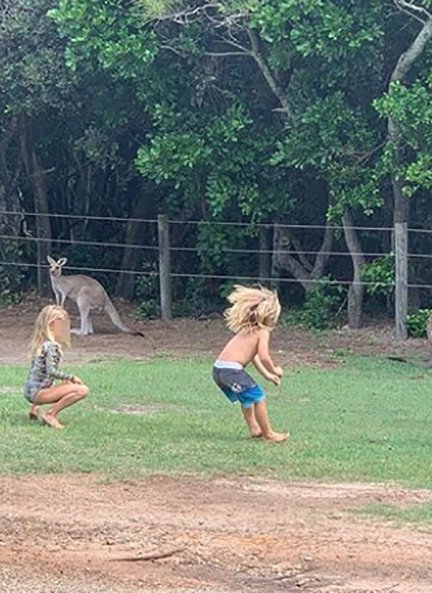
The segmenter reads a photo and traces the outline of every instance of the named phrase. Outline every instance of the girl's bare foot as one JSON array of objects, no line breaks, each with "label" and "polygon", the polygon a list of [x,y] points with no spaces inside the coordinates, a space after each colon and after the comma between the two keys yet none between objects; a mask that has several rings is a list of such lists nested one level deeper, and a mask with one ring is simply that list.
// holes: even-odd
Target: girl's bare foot
[{"label": "girl's bare foot", "polygon": [[29,413],[29,420],[33,421],[34,420],[38,420],[39,418],[39,407],[35,405],[32,405],[30,410]]},{"label": "girl's bare foot", "polygon": [[42,421],[47,425],[53,428],[58,429],[63,429],[64,425],[60,423],[56,417],[48,413],[44,413],[42,416]]},{"label": "girl's bare foot", "polygon": [[274,442],[280,443],[286,441],[288,438],[289,434],[287,433],[279,433],[271,431],[267,434],[266,434],[264,438],[269,441]]}]

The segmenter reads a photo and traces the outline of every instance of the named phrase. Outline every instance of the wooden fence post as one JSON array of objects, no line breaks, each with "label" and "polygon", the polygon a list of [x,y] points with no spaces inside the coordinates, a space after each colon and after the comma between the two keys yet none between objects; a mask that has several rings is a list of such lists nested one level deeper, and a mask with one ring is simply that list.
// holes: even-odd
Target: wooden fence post
[{"label": "wooden fence post", "polygon": [[395,270],[396,274],[395,283],[395,308],[396,336],[397,340],[402,341],[406,340],[408,335],[406,323],[408,310],[408,230],[407,223],[395,223]]},{"label": "wooden fence post", "polygon": [[159,267],[160,289],[161,314],[162,320],[170,320],[172,317],[172,298],[170,252],[169,224],[167,215],[158,215],[158,233],[159,255]]},{"label": "wooden fence post", "polygon": [[269,237],[269,226],[261,226],[259,230],[259,246],[260,250],[259,255],[259,274],[260,282],[264,283],[267,282],[271,274],[271,253]]}]

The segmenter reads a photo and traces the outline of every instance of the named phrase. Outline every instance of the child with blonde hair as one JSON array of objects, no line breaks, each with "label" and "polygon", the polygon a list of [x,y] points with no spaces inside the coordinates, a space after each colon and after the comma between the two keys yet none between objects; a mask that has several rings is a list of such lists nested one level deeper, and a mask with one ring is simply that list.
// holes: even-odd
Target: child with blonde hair
[{"label": "child with blonde hair", "polygon": [[270,355],[269,348],[270,334],[276,325],[281,311],[280,304],[276,293],[263,287],[254,288],[237,285],[227,299],[233,305],[225,311],[225,318],[228,326],[235,334],[219,355],[213,367],[213,379],[231,402],[239,401],[251,436],[260,437],[273,442],[283,442],[289,436],[285,433],[277,433],[272,430],[268,416],[264,391],[244,369],[251,362],[264,378],[279,386],[283,373],[281,367],[275,365]]},{"label": "child with blonde hair", "polygon": [[[45,306],[37,317],[30,346],[32,358],[30,372],[24,388],[24,395],[31,405],[29,419],[39,419],[39,405],[52,404],[50,408],[40,416],[45,425],[58,429],[64,428],[63,424],[58,420],[57,416],[61,410],[70,406],[88,395],[89,390],[79,377],[63,373],[58,370],[59,364],[62,357],[62,345],[70,346],[70,322],[68,314],[61,306],[53,305]],[[61,380],[62,384],[54,384],[54,380]]]}]

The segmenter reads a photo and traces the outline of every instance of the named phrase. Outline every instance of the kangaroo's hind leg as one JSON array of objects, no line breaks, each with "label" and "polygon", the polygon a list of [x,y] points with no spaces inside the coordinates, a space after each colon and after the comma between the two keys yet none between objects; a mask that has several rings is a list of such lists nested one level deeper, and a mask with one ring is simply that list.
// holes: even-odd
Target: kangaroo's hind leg
[{"label": "kangaroo's hind leg", "polygon": [[94,333],[94,331],[92,323],[90,316],[90,311],[87,317],[87,332],[85,333],[92,334]]},{"label": "kangaroo's hind leg", "polygon": [[80,320],[81,322],[80,329],[71,329],[71,333],[82,335],[87,335],[89,332],[89,324],[92,331],[92,326],[89,320],[90,308],[91,308],[88,299],[85,294],[79,294],[76,302],[80,313]]}]

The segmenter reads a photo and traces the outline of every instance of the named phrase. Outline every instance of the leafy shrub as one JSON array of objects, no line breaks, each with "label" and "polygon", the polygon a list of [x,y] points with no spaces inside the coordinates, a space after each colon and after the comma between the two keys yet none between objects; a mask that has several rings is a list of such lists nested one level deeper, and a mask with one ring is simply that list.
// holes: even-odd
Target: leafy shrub
[{"label": "leafy shrub", "polygon": [[330,326],[334,320],[335,315],[342,302],[344,291],[341,285],[334,282],[330,276],[325,276],[308,291],[303,310],[303,323],[309,327],[321,330]]},{"label": "leafy shrub", "polygon": [[18,303],[22,296],[24,288],[24,275],[21,267],[15,266],[0,265],[0,307],[2,307]]},{"label": "leafy shrub", "polygon": [[420,309],[417,313],[413,314],[407,316],[407,328],[409,336],[415,338],[423,338],[427,336],[427,327],[428,321],[432,313],[432,309]]},{"label": "leafy shrub", "polygon": [[388,296],[394,293],[395,273],[395,259],[393,255],[388,255],[376,258],[371,262],[363,265],[361,275],[362,281],[368,283],[366,286],[366,292],[371,295],[381,295]]},{"label": "leafy shrub", "polygon": [[136,293],[137,297],[140,302],[137,312],[137,317],[153,318],[160,317],[159,284],[159,277],[155,264],[144,264],[143,275],[138,277],[136,284]]}]

